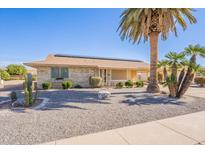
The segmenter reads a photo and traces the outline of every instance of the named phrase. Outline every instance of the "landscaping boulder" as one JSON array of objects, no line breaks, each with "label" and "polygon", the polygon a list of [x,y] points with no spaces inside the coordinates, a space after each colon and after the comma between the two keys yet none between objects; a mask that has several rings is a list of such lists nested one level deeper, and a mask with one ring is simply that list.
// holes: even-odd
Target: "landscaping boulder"
[{"label": "landscaping boulder", "polygon": [[24,100],[22,99],[18,99],[12,103],[12,107],[24,107]]},{"label": "landscaping boulder", "polygon": [[110,92],[103,90],[101,91],[99,91],[98,94],[98,99],[104,99],[108,98],[111,94]]}]

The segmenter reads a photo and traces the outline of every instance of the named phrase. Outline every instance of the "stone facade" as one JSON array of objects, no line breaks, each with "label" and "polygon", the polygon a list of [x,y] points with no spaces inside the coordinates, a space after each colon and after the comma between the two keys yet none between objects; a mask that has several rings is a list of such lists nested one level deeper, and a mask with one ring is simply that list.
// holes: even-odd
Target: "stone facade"
[{"label": "stone facade", "polygon": [[[42,83],[43,83],[47,81],[53,82],[52,83],[53,88],[62,88],[62,82],[70,80],[72,81],[74,85],[79,85],[83,87],[90,87],[89,82],[89,77],[92,76],[99,76],[102,78],[103,82],[103,86],[114,86],[120,81],[124,82],[128,80],[132,80],[129,76],[128,69],[127,71],[125,79],[117,80],[112,80],[112,70],[110,69],[103,69],[88,67],[82,67],[78,66],[80,67],[68,67],[69,69],[69,77],[62,80],[57,80],[53,78],[51,78],[51,67],[38,67],[37,70],[37,84],[38,88],[42,88]],[[147,81],[148,73],[146,72],[135,71],[135,76],[137,80],[142,80]]]},{"label": "stone facade", "polygon": [[80,85],[83,87],[89,87],[89,77],[92,76],[98,76],[99,74],[99,70],[96,68],[78,67],[69,67],[69,78],[64,78],[64,80],[56,81],[56,80],[51,78],[51,67],[39,67],[37,70],[37,82],[38,88],[42,88],[42,83],[49,81],[53,83],[53,88],[61,88],[61,85],[63,81],[71,80],[74,84],[75,85],[79,84]]},{"label": "stone facade", "polygon": [[39,67],[37,70],[37,86],[38,88],[42,88],[42,83],[43,83],[47,81],[51,81],[51,71],[50,67]]},{"label": "stone facade", "polygon": [[91,86],[89,84],[89,77],[92,76],[98,76],[98,69],[94,68],[84,68],[80,67],[82,68],[78,67],[80,68],[70,68],[69,71],[69,78],[74,84],[78,84],[82,86],[83,87],[87,87]]}]

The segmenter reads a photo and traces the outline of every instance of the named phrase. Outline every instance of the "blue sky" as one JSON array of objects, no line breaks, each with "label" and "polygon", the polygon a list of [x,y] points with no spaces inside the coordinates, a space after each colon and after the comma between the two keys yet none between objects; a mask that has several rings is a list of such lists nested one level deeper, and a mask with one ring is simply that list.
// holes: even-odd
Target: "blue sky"
[{"label": "blue sky", "polygon": [[[116,31],[120,20],[120,15],[123,9],[0,9],[0,67],[12,63],[18,63],[27,62],[35,60],[44,59],[49,54],[65,54],[82,55],[106,57],[110,57],[132,59],[140,59],[149,62],[149,43],[132,44],[127,41],[122,41]],[[174,51],[180,52],[189,44],[196,44],[198,43],[205,46],[205,30],[204,26],[205,20],[205,9],[196,9],[195,15],[198,21],[198,23],[194,25],[189,25],[187,30],[185,31],[178,27],[178,35],[177,39],[172,33],[166,41],[159,41],[159,59],[162,59],[167,52]],[[205,59],[198,58],[200,64],[205,66]]]}]

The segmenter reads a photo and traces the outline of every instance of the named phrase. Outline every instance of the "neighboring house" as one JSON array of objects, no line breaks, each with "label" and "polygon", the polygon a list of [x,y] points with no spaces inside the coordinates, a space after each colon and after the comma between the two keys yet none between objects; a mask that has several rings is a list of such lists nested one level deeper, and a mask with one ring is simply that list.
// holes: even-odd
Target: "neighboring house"
[{"label": "neighboring house", "polygon": [[33,75],[37,75],[37,69],[32,68],[31,70],[31,68],[27,68],[27,73],[31,73]]},{"label": "neighboring house", "polygon": [[57,54],[55,55],[50,55],[44,60],[40,61],[36,61],[28,63],[23,63],[26,65],[37,69],[37,84],[40,89],[42,84],[42,83],[48,81],[52,82],[54,88],[58,88],[63,81],[69,80],[73,81],[76,86],[78,84],[84,87],[89,87],[89,76],[98,76],[102,77],[103,81],[103,85],[108,86],[116,85],[115,84],[120,81],[132,80],[136,81],[137,80],[147,80],[149,71],[149,64],[139,60],[131,60],[121,59],[109,58],[89,57],[83,56],[63,55]]}]

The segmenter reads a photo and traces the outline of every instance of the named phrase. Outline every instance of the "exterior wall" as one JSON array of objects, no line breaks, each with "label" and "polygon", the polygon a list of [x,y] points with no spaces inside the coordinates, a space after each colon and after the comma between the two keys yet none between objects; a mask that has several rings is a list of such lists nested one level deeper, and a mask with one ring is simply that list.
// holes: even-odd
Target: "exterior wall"
[{"label": "exterior wall", "polygon": [[92,76],[98,76],[99,73],[98,72],[99,70],[95,68],[79,68],[81,67],[77,68],[78,67],[74,68],[70,68],[69,71],[69,79],[75,84],[79,84],[84,87],[88,87],[90,86],[89,83],[89,77]]},{"label": "exterior wall", "polygon": [[74,85],[78,84],[82,86],[83,87],[89,87],[89,77],[92,76],[98,76],[99,74],[99,70],[97,68],[73,67],[69,67],[69,78],[65,78],[62,82],[62,80],[58,81],[54,79],[51,78],[51,67],[39,67],[37,70],[37,84],[38,88],[42,88],[42,83],[48,81],[52,82],[53,84],[53,88],[61,88],[61,83],[64,81],[71,80],[74,84]]},{"label": "exterior wall", "polygon": [[148,73],[146,72],[137,72],[137,80],[141,80],[146,81],[148,80]]},{"label": "exterior wall", "polygon": [[128,72],[128,80],[136,81],[137,79],[137,71],[135,70],[128,70],[127,74]]},{"label": "exterior wall", "polygon": [[127,71],[125,70],[112,70],[111,74],[112,72],[111,80],[126,80],[127,78]]},{"label": "exterior wall", "polygon": [[[37,68],[37,84],[38,88],[42,88],[42,83],[47,81],[51,81],[52,82],[54,87],[52,88],[61,88],[61,83],[64,81],[71,80],[74,84],[74,85],[78,84],[82,86],[83,87],[89,87],[89,77],[92,76],[100,76],[100,69],[96,68],[78,67],[69,67],[69,78],[65,78],[62,82],[62,80],[58,81],[54,79],[51,78],[51,67],[41,67]],[[106,69],[106,81],[104,81],[104,86],[114,86],[117,82],[122,81],[131,80],[135,81],[138,80],[142,80],[147,81],[148,74],[149,73],[145,71],[133,70],[118,70]],[[103,75],[102,78],[104,77]]]},{"label": "exterior wall", "polygon": [[50,67],[39,67],[37,70],[37,86],[38,88],[42,88],[42,83],[48,81],[52,80],[51,79],[51,72]]}]

